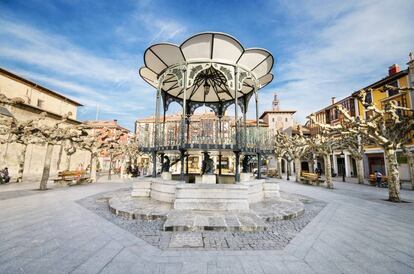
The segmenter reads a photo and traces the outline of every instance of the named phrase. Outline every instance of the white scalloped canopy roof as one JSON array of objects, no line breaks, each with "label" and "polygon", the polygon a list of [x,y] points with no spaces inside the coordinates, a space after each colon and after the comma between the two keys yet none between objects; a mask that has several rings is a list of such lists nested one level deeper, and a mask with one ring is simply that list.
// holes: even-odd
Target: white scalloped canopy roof
[{"label": "white scalloped canopy roof", "polygon": [[[260,89],[270,83],[273,79],[271,72],[274,61],[273,56],[267,50],[256,48],[245,49],[237,40],[229,35],[222,33],[215,33],[209,32],[194,35],[185,41],[179,46],[173,44],[163,43],[153,45],[146,50],[144,56],[144,60],[145,66],[141,68],[139,72],[141,77],[152,86],[156,87],[157,78],[168,68],[178,64],[200,62],[210,62],[231,65],[236,65],[249,72],[258,80]],[[212,67],[200,73],[195,80],[193,85],[187,90],[187,100],[202,102],[206,102],[229,101],[234,99],[234,90],[227,85],[225,76],[219,71]],[[172,96],[183,99],[183,89],[178,85],[176,77],[172,75],[167,75],[162,86],[163,90]],[[247,78],[243,83],[241,90],[237,94],[238,98],[253,91],[253,82],[251,78]],[[204,89],[205,81],[210,85],[210,92],[205,94]]]}]

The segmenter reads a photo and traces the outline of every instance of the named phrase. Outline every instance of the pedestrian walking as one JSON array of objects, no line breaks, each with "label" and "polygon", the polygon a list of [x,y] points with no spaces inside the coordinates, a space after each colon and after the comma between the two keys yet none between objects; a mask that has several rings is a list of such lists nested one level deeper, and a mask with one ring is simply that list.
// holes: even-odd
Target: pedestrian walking
[{"label": "pedestrian walking", "polygon": [[382,176],[381,172],[377,171],[375,171],[376,185],[377,187],[381,187],[382,180]]}]

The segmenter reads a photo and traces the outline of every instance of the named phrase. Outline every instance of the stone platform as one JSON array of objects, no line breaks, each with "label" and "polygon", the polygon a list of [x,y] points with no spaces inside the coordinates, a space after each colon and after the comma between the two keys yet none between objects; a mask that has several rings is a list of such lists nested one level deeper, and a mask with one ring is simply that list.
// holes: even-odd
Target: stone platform
[{"label": "stone platform", "polygon": [[217,231],[265,231],[268,227],[267,222],[277,220],[282,220],[291,219],[301,215],[304,211],[304,205],[300,200],[292,196],[282,193],[280,198],[265,198],[259,202],[250,204],[250,209],[244,210],[217,211],[215,210],[178,210],[173,208],[173,203],[163,202],[147,197],[131,197],[129,190],[122,190],[112,194],[108,202],[110,211],[116,215],[129,219],[153,220],[160,219],[164,221],[163,228],[166,231],[208,231],[212,230]]}]

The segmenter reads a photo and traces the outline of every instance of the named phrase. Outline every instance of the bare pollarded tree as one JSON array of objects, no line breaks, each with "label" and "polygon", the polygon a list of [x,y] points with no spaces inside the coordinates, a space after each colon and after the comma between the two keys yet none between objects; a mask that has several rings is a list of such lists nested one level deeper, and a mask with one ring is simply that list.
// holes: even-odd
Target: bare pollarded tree
[{"label": "bare pollarded tree", "polygon": [[78,130],[82,133],[78,138],[74,140],[77,146],[90,152],[91,156],[90,157],[90,176],[91,182],[97,182],[97,163],[98,157],[104,148],[108,145],[110,133],[110,129],[104,129],[98,132],[93,132],[93,128],[85,124],[81,124],[83,125],[78,126]]},{"label": "bare pollarded tree", "polygon": [[286,134],[279,132],[281,131],[276,131],[274,137],[275,144],[274,149],[277,171],[277,178],[282,179],[282,159],[284,155],[286,152],[286,145],[288,142],[288,137]]},{"label": "bare pollarded tree", "polygon": [[[372,89],[361,90],[357,93],[356,97],[363,107],[366,114],[366,119],[361,119],[358,117],[351,116],[349,112],[341,105],[335,105],[341,115],[342,123],[334,126],[326,125],[320,125],[325,129],[334,132],[338,132],[342,135],[353,134],[356,136],[360,135],[368,141],[378,146],[384,150],[386,162],[389,188],[389,200],[393,202],[400,202],[400,181],[397,157],[397,150],[404,148],[404,145],[413,139],[414,123],[414,110],[404,107],[398,105],[398,103],[392,100],[386,103],[383,109],[378,108],[372,101],[366,100],[367,91],[372,93]],[[385,86],[384,89],[389,89],[399,91],[404,91],[413,90],[410,88],[398,88],[391,86]]]},{"label": "bare pollarded tree", "polygon": [[293,136],[288,136],[287,134],[277,131],[274,136],[275,143],[274,147],[274,151],[276,159],[277,165],[278,174],[277,178],[282,178],[281,173],[282,170],[281,163],[282,158],[288,162],[288,173],[290,173],[290,162],[294,160],[295,168],[295,177],[296,182],[300,182],[301,174],[301,161],[304,156],[309,152],[310,145],[309,144],[309,138],[304,136],[299,126],[298,127],[298,134]]},{"label": "bare pollarded tree", "polygon": [[300,133],[292,136],[288,136],[286,139],[285,146],[285,153],[289,154],[292,159],[293,159],[295,166],[295,177],[296,182],[300,182],[301,174],[301,160],[306,153],[307,153],[310,146],[309,143],[308,138],[304,136],[300,128],[300,126],[298,126],[298,132]]},{"label": "bare pollarded tree", "polygon": [[113,160],[123,154],[122,145],[123,144],[122,139],[125,133],[121,132],[114,132],[108,128],[104,128],[100,130],[94,132],[94,128],[86,124],[84,124],[77,127],[82,132],[81,136],[76,140],[74,138],[73,142],[78,146],[90,152],[91,154],[90,173],[92,182],[96,182],[97,180],[96,170],[98,157],[104,152],[108,153],[110,157],[110,166],[109,170],[108,179],[111,179],[112,168],[112,164]]},{"label": "bare pollarded tree", "polygon": [[332,166],[330,156],[334,147],[337,143],[337,140],[330,135],[325,132],[321,132],[309,139],[309,149],[318,155],[322,156],[324,160],[324,165],[325,181],[328,188],[333,188],[332,175]]},{"label": "bare pollarded tree", "polygon": [[[16,181],[18,182],[22,182],[23,178],[27,147],[31,144],[38,144],[42,142],[42,135],[40,129],[40,124],[44,121],[46,117],[46,113],[41,113],[39,117],[32,119],[23,121],[19,120],[12,116],[8,117],[1,115],[0,124],[0,135],[6,136],[6,138],[1,138],[0,141],[1,144],[6,144],[6,148],[3,157],[5,161],[5,159],[9,144],[14,143],[20,144],[22,146],[19,154],[18,155],[18,173]],[[24,100],[18,97],[10,98],[0,93],[0,105],[5,106],[9,105],[10,106],[16,105],[24,102]]]},{"label": "bare pollarded tree", "polygon": [[[371,102],[366,102],[366,90],[361,90],[358,94],[357,98],[362,104],[366,112],[372,112],[365,120],[355,119],[341,106],[338,109],[342,114],[346,123],[346,128],[356,129],[360,129],[367,139],[374,143],[383,149],[385,154],[389,188],[389,200],[393,202],[400,202],[400,180],[397,157],[397,150],[402,149],[404,145],[413,139],[414,123],[414,110],[404,107],[398,106],[397,102],[393,101],[388,102],[383,109],[379,109],[376,105]],[[387,86],[385,88],[389,89],[406,90],[398,88]]]},{"label": "bare pollarded tree", "polygon": [[67,140],[75,140],[79,138],[83,133],[76,127],[67,125],[63,127],[61,125],[67,122],[67,120],[71,113],[66,114],[68,115],[63,115],[60,121],[55,122],[53,126],[42,124],[39,127],[40,132],[39,136],[42,144],[46,145],[46,153],[45,157],[44,164],[40,186],[40,190],[47,190],[47,183],[49,179],[50,173],[51,162],[53,153],[53,149],[55,145],[62,145]]},{"label": "bare pollarded tree", "polygon": [[22,182],[23,178],[27,147],[31,144],[38,144],[42,143],[42,135],[40,129],[40,124],[45,118],[47,114],[43,113],[37,118],[25,121],[20,121],[13,118],[12,120],[0,122],[4,133],[8,135],[7,140],[7,144],[14,143],[21,144],[22,148],[18,157],[19,168],[18,169],[17,182]]},{"label": "bare pollarded tree", "polygon": [[343,132],[345,133],[341,135],[341,138],[338,143],[339,147],[340,148],[346,150],[350,153],[351,157],[355,159],[356,167],[356,171],[359,185],[364,183],[364,167],[363,163],[364,149],[364,144],[366,143],[362,134],[355,134]]},{"label": "bare pollarded tree", "polygon": [[135,135],[131,135],[128,141],[123,143],[122,142],[121,151],[122,151],[121,156],[121,177],[123,177],[125,171],[126,165],[126,164],[129,160],[130,163],[135,163],[139,155],[138,142],[137,144]]},{"label": "bare pollarded tree", "polygon": [[317,122],[314,115],[312,115],[309,117],[312,123],[322,128],[323,134],[329,135],[335,143],[332,143],[332,149],[337,149],[346,150],[350,153],[351,157],[355,159],[356,163],[357,175],[359,184],[364,184],[364,168],[363,164],[364,148],[364,144],[368,143],[362,132],[358,128],[346,130],[341,124],[333,126]]}]

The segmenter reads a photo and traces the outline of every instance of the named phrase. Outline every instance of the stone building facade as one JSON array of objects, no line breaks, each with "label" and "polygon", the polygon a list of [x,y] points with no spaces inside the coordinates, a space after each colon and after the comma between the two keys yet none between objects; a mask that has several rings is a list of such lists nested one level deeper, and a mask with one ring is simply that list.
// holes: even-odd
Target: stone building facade
[{"label": "stone building facade", "polygon": [[[68,114],[69,119],[64,123],[67,125],[77,125],[81,123],[77,118],[77,109],[83,105],[65,96],[34,82],[2,68],[0,68],[0,93],[9,98],[20,97],[24,102],[12,106],[8,105],[4,106],[16,120],[27,120],[34,119],[40,116],[42,112],[46,112],[45,124],[54,125],[57,121],[61,120],[62,116]],[[79,150],[69,158],[65,154],[63,147],[55,144],[53,152],[51,171],[52,177],[69,165],[70,170],[78,169],[82,167],[86,167],[90,161],[90,155],[88,152]],[[41,178],[46,150],[46,146],[34,144],[31,144],[27,147],[25,159],[23,181],[37,181]],[[13,143],[1,145],[0,154],[0,168],[8,167],[13,182],[16,178],[18,170],[19,162],[18,158],[21,153],[23,145]]]}]

